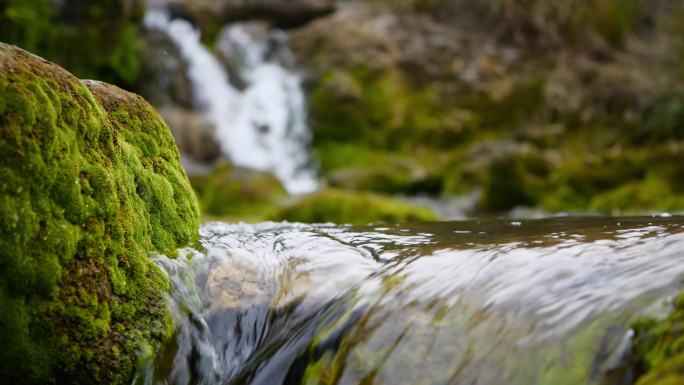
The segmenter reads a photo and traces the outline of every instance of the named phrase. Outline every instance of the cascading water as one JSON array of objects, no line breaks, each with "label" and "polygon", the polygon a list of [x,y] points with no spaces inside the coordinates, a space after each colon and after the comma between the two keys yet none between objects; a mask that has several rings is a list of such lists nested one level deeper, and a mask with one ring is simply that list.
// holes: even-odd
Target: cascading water
[{"label": "cascading water", "polygon": [[137,378],[137,383],[156,384],[508,384],[516,385],[631,384],[634,378],[629,365],[632,332],[629,326],[640,313],[658,313],[662,300],[681,290],[684,271],[684,222],[682,218],[582,219],[565,218],[514,222],[499,220],[426,224],[410,227],[374,228],[266,223],[258,225],[210,223],[201,228],[201,249],[185,249],[177,260],[160,256],[156,260],[172,281],[171,301],[177,325],[175,336]]},{"label": "cascading water", "polygon": [[216,128],[216,134],[223,151],[235,164],[259,170],[271,171],[281,180],[288,191],[295,194],[310,192],[317,188],[315,173],[308,164],[307,145],[310,140],[310,134],[306,121],[306,104],[299,76],[273,61],[268,60],[266,43],[252,38],[240,24],[230,26],[223,32],[221,44],[230,47],[239,57],[238,75],[246,84],[242,91],[231,84],[229,76],[220,61],[201,43],[199,31],[183,19],[172,19],[165,10],[152,9],[147,12],[145,19],[146,27],[164,32],[177,45],[184,59],[188,64],[188,76],[193,86],[193,94],[198,108]]}]

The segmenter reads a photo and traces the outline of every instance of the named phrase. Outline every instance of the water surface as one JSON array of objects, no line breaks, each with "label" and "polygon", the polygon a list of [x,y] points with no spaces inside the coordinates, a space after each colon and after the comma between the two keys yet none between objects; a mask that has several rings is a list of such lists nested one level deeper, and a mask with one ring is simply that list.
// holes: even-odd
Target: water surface
[{"label": "water surface", "polygon": [[202,226],[200,249],[187,249],[175,260],[159,257],[158,264],[168,273],[173,284],[171,299],[177,324],[175,336],[137,380],[141,384],[282,384],[630,384],[633,375],[625,362],[629,359],[633,320],[639,315],[664,313],[667,299],[684,287],[684,218],[565,218],[524,221],[497,220],[436,223],[410,226],[366,227],[265,223],[256,225],[212,223]]}]

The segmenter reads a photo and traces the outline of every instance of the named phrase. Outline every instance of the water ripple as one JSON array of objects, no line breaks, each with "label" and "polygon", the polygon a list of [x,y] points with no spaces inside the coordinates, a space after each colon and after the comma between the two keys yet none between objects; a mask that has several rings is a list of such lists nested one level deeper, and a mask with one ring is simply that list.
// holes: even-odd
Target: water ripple
[{"label": "water ripple", "polygon": [[139,378],[142,384],[276,384],[280,383],[411,384],[615,384],[604,375],[626,361],[631,337],[629,326],[634,318],[681,289],[684,275],[684,228],[681,217],[655,218],[568,218],[515,222],[493,220],[427,224],[410,227],[356,228],[347,226],[265,223],[256,225],[211,223],[201,227],[201,249],[185,249],[176,260],[159,256],[156,261],[168,275],[173,285],[170,301],[177,326],[176,335]]}]

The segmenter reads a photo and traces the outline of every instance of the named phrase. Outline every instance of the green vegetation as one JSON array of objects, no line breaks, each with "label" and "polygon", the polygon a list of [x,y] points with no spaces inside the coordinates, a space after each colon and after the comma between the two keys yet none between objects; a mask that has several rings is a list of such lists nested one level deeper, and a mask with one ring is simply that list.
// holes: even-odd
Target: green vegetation
[{"label": "green vegetation", "polygon": [[320,143],[331,141],[357,141],[368,145],[385,149],[395,149],[405,145],[409,141],[427,141],[434,143],[446,140],[458,140],[469,127],[471,117],[467,114],[457,115],[459,111],[447,111],[441,109],[435,94],[429,89],[416,89],[410,86],[402,74],[394,72],[385,73],[378,75],[365,68],[356,68],[349,71],[335,70],[322,75],[310,98],[311,118],[316,127],[315,140]]},{"label": "green vegetation", "polygon": [[278,206],[287,196],[286,192],[278,180],[272,175],[268,173],[237,168],[227,164],[223,164],[215,168],[209,176],[191,176],[190,180],[196,192],[202,208],[202,212],[208,219],[219,218],[226,220],[239,220],[256,221],[263,220],[273,215]]},{"label": "green vegetation", "polygon": [[400,223],[435,220],[439,218],[429,209],[401,202],[394,199],[368,193],[355,193],[342,190],[328,189],[304,197],[292,205],[283,209],[277,213],[274,219],[310,223],[320,223],[331,222],[343,224],[352,224],[363,225],[373,222]]},{"label": "green vegetation", "polygon": [[356,192],[337,188],[325,189],[309,195],[290,198],[281,184],[272,174],[236,167],[229,164],[223,164],[216,167],[211,174],[203,176],[191,176],[190,180],[199,200],[204,218],[208,220],[242,221],[255,222],[269,220],[314,223],[336,222],[364,225],[371,222],[399,223],[432,220],[437,220],[438,216],[428,208],[403,202],[387,195],[364,192]]},{"label": "green vegetation", "polygon": [[136,84],[140,70],[140,56],[142,48],[138,35],[143,13],[142,2],[137,0],[67,0],[56,3],[51,0],[0,0],[0,41],[13,44],[60,64],[79,77],[107,81],[130,89]]},{"label": "green vegetation", "polygon": [[349,72],[336,71],[323,76],[312,93],[311,103],[315,153],[321,164],[321,170],[333,186],[351,190],[411,194],[419,193],[460,195],[474,189],[481,190],[480,211],[501,212],[522,205],[557,211],[564,210],[643,213],[652,210],[684,210],[684,191],[679,165],[682,158],[682,145],[677,133],[684,120],[680,119],[679,96],[666,96],[644,111],[644,125],[638,125],[610,112],[600,113],[593,119],[584,121],[573,113],[549,117],[543,94],[547,82],[541,79],[523,82],[515,86],[505,98],[494,99],[486,95],[462,94],[451,109],[423,87],[410,86],[407,81],[387,80],[383,74],[377,79]]},{"label": "green vegetation", "polygon": [[56,383],[93,384],[128,384],[137,365],[152,354],[153,349],[169,335],[171,325],[164,298],[168,285],[165,277],[147,255],[152,252],[175,254],[177,248],[195,241],[199,224],[197,203],[179,160],[179,154],[168,128],[156,112],[140,97],[103,83],[82,82],[61,68],[16,48],[0,43],[0,170],[0,306],[3,310],[0,316],[0,377],[7,383],[47,384]]}]

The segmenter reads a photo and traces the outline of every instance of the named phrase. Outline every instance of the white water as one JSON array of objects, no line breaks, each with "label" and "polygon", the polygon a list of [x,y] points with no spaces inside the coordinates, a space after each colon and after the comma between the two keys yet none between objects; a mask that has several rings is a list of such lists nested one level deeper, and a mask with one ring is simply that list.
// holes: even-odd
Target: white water
[{"label": "white water", "polygon": [[235,52],[241,55],[242,66],[238,67],[239,75],[247,84],[243,91],[233,86],[223,64],[200,42],[200,32],[185,20],[170,18],[167,12],[160,10],[149,10],[144,18],[146,27],[164,32],[177,45],[183,57],[188,63],[188,76],[193,86],[193,95],[198,108],[216,128],[216,134],[225,155],[238,165],[260,170],[273,172],[283,183],[286,189],[293,194],[305,193],[315,190],[318,184],[314,172],[308,165],[307,145],[310,140],[310,135],[306,120],[306,105],[299,75],[287,70],[277,63],[267,60],[267,44],[253,39],[239,23],[231,26],[225,31],[223,44],[230,44]]}]

